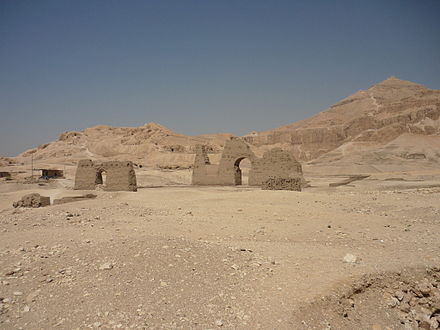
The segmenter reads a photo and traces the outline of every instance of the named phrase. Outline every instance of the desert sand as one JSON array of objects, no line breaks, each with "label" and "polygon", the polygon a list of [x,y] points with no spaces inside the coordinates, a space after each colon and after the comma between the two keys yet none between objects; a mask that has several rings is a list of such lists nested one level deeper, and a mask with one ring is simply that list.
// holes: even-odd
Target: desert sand
[{"label": "desert sand", "polygon": [[[345,99],[310,119],[266,132],[253,132],[243,137],[258,156],[275,146],[291,151],[302,164],[304,177],[308,184],[302,191],[268,191],[246,185],[249,164],[241,163],[244,186],[191,186],[195,144],[208,145],[210,161],[217,162],[228,134],[214,134],[192,137],[177,134],[154,122],[137,128],[94,127],[80,132],[65,132],[57,140],[10,158],[0,158],[0,171],[9,171],[13,176],[0,179],[0,329],[83,329],[88,328],[191,329],[437,329],[440,325],[440,130],[440,92],[393,77]],[[76,164],[82,158],[94,160],[128,160],[133,161],[137,179],[137,192],[82,191],[73,189]],[[12,204],[28,193],[37,193],[55,199],[94,193],[96,198],[37,208],[13,208]],[[66,178],[31,181],[31,164],[36,168],[63,169]]]},{"label": "desert sand", "polygon": [[[398,307],[392,307],[393,294],[401,289],[400,276],[413,276],[416,280],[429,279],[433,285],[439,285],[440,241],[439,173],[407,173],[404,178],[383,174],[334,188],[327,186],[331,182],[341,181],[342,176],[309,176],[311,186],[300,192],[262,190],[248,186],[226,187],[196,187],[187,185],[191,172],[187,170],[168,172],[137,169],[139,192],[115,192],[93,191],[99,196],[95,199],[34,209],[12,209],[12,203],[26,193],[35,192],[54,198],[77,195],[87,191],[71,191],[72,176],[40,186],[36,184],[4,183],[0,186],[0,267],[1,327],[6,329],[75,328],[176,328],[305,329],[402,328]],[[347,298],[347,290],[360,283],[371,283],[366,288]],[[357,301],[342,311],[345,299]],[[437,277],[428,277],[426,269],[433,270]]]}]

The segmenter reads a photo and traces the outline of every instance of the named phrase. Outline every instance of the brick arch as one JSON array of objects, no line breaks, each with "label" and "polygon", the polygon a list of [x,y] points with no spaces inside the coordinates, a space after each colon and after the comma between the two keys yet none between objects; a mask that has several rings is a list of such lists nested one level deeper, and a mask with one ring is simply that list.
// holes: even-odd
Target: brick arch
[{"label": "brick arch", "polygon": [[219,165],[219,169],[218,171],[221,184],[228,185],[234,185],[241,184],[241,172],[240,175],[240,179],[238,179],[238,174],[236,165],[238,165],[241,160],[246,158],[249,159],[252,168],[256,159],[255,155],[250,148],[250,146],[242,140],[238,138],[233,138],[226,142],[225,146]]},{"label": "brick arch", "polygon": [[235,162],[234,163],[234,184],[237,185],[241,185],[242,183],[242,169],[240,168],[240,164],[243,160],[247,159],[250,161],[251,165],[251,171],[252,169],[253,164],[252,161],[246,156],[242,156],[238,158],[237,158]]},{"label": "brick arch", "polygon": [[288,178],[300,177],[302,182],[304,181],[303,177],[301,164],[297,162],[292,153],[278,148],[274,148],[264,153],[263,157],[260,158],[255,155],[248,144],[240,138],[232,138],[226,142],[219,164],[210,164],[206,146],[200,145],[196,146],[196,155],[193,168],[192,181],[193,185],[235,185],[240,184],[238,177],[240,173],[238,173],[237,165],[245,158],[249,159],[251,165],[248,184],[251,186],[260,186],[271,177]]}]

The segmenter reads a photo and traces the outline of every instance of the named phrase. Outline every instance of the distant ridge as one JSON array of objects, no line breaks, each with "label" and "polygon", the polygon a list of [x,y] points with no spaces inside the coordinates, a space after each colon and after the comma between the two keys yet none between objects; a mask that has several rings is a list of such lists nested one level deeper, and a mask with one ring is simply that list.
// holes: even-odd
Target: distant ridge
[{"label": "distant ridge", "polygon": [[[296,158],[303,162],[315,160],[340,161],[354,150],[358,151],[367,148],[381,148],[401,136],[405,135],[405,145],[408,146],[409,136],[422,136],[440,137],[440,91],[429,89],[419,84],[391,76],[365,90],[361,90],[345,98],[314,116],[307,119],[264,132],[252,132],[243,137],[258,153],[275,146],[292,151]],[[176,133],[157,123],[149,123],[139,127],[114,127],[103,125],[88,128],[80,132],[64,132],[57,140],[27,151],[17,156],[16,160],[28,158],[32,153],[35,160],[55,161],[60,162],[75,161],[81,158],[102,159],[126,159],[146,165],[164,168],[188,168],[192,166],[195,144],[207,144],[212,153],[218,153],[222,150],[224,143],[233,134],[211,134],[196,136],[187,136]],[[323,157],[333,151],[332,157]],[[357,161],[366,161],[360,155]],[[421,143],[418,137],[417,146]],[[437,154],[428,152],[432,156]]]},{"label": "distant ridge", "polygon": [[288,146],[295,154],[298,159],[310,161],[348,142],[359,141],[382,144],[388,143],[402,134],[409,133],[424,135],[440,135],[440,91],[429,89],[419,84],[399,79],[393,76],[372,86],[366,90],[359,91],[343,99],[324,111],[308,119],[268,131],[250,134],[244,137],[249,142],[257,146],[277,144]]}]

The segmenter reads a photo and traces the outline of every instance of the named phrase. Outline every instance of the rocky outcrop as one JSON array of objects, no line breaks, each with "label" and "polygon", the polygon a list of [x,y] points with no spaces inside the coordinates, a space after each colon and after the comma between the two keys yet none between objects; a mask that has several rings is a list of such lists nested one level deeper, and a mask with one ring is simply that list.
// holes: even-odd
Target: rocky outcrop
[{"label": "rocky outcrop", "polygon": [[207,145],[209,152],[220,152],[223,148],[225,140],[229,138],[232,134],[219,134],[199,136],[187,136],[175,133],[163,126],[154,123],[150,123],[140,127],[114,127],[103,125],[97,126],[80,131],[74,131],[62,133],[57,141],[38,146],[21,154],[16,158],[29,158],[32,154],[35,161],[59,160],[65,161],[67,157],[71,159],[85,159],[83,158],[126,160],[152,167],[165,168],[188,168],[192,166],[195,146],[201,144]]}]

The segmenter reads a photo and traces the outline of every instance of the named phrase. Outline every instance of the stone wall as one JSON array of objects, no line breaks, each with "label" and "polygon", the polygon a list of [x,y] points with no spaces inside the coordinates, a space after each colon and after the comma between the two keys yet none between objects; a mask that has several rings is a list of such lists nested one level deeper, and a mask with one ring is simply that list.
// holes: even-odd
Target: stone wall
[{"label": "stone wall", "polygon": [[78,162],[75,178],[75,182],[74,189],[77,190],[94,190],[96,186],[97,173],[97,169],[94,162],[88,159],[83,159]]},{"label": "stone wall", "polygon": [[301,164],[294,158],[292,154],[279,148],[275,148],[265,153],[262,158],[257,158],[247,143],[243,140],[239,138],[232,138],[226,142],[219,164],[215,165],[210,163],[206,147],[201,145],[196,146],[196,155],[193,169],[192,184],[197,185],[241,185],[241,177],[240,162],[245,158],[249,159],[251,166],[249,173],[249,185],[256,186],[261,186],[269,177],[300,178],[302,183],[304,181],[303,177]]},{"label": "stone wall", "polygon": [[288,178],[303,177],[302,168],[301,164],[297,161],[291,153],[280,148],[274,148],[264,153],[263,157],[255,160],[249,175],[249,185],[259,186],[271,177]]},{"label": "stone wall", "polygon": [[196,154],[193,168],[192,179],[192,184],[197,185],[207,185],[218,184],[218,165],[211,164],[207,153],[207,147],[203,145],[196,145]]},{"label": "stone wall", "polygon": [[264,181],[261,186],[263,190],[282,190],[301,191],[301,178],[298,177],[294,178],[272,177],[270,177]]},{"label": "stone wall", "polygon": [[118,161],[96,162],[89,160],[80,160],[78,163],[75,179],[75,184],[74,189],[79,190],[94,190],[97,185],[102,183],[102,173],[105,172],[106,176],[106,180],[103,189],[107,191],[137,191],[136,177],[132,162],[128,161]]}]

